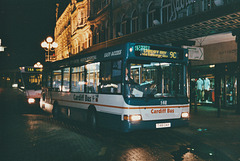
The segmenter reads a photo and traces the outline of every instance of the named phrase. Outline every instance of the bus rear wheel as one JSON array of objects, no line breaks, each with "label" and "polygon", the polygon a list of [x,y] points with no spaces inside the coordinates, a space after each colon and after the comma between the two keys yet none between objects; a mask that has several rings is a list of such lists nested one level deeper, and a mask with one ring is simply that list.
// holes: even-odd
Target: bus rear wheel
[{"label": "bus rear wheel", "polygon": [[58,117],[59,119],[59,112],[58,105],[56,104],[54,104],[52,112],[53,117],[57,119]]},{"label": "bus rear wheel", "polygon": [[87,122],[90,129],[95,130],[97,129],[97,123],[96,110],[94,109],[90,109],[88,113],[88,118]]}]

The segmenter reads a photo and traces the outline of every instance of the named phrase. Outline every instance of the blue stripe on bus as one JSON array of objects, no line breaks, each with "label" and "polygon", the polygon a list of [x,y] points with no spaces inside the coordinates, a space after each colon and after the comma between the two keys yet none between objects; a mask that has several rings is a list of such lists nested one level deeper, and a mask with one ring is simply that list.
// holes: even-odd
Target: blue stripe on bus
[{"label": "blue stripe on bus", "polygon": [[[180,97],[178,98],[174,97],[170,98],[172,97],[157,99],[140,98],[134,97],[136,98],[125,98],[125,102],[130,105],[136,105],[140,106],[147,105],[147,106],[154,105],[175,105],[188,104],[188,98],[186,97]],[[163,104],[166,100],[167,102],[167,104]]]}]

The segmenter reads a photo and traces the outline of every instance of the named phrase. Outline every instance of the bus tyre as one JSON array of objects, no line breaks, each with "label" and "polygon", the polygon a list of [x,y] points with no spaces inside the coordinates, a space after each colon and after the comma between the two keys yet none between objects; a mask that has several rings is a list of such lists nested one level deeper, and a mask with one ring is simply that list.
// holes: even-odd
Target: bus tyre
[{"label": "bus tyre", "polygon": [[52,113],[53,117],[57,119],[58,117],[59,119],[59,112],[57,104],[55,104],[53,108]]},{"label": "bus tyre", "polygon": [[88,113],[88,125],[91,130],[96,130],[97,129],[97,125],[96,110],[94,109],[90,109]]}]

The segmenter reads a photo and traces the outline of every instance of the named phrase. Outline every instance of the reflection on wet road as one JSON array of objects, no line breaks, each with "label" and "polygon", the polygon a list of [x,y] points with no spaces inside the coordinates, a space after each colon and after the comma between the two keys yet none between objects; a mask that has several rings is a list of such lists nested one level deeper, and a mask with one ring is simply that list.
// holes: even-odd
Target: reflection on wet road
[{"label": "reflection on wet road", "polygon": [[[22,158],[25,160],[51,160],[80,160],[84,161],[93,160],[106,160],[132,161],[136,160],[149,161],[175,160],[178,161],[182,160],[186,161],[205,160],[227,160],[227,158],[208,146],[186,137],[171,129],[165,129],[153,131],[139,131],[125,134],[107,130],[106,129],[93,132],[87,128],[84,124],[67,120],[55,120],[50,115],[44,114],[23,114],[21,120],[18,121],[18,128],[12,131],[16,136],[11,137],[17,137],[15,143],[20,143],[15,149],[9,148],[9,155],[5,156],[11,160]],[[15,134],[20,130],[21,135]],[[7,140],[11,140],[13,138],[7,138]]]}]

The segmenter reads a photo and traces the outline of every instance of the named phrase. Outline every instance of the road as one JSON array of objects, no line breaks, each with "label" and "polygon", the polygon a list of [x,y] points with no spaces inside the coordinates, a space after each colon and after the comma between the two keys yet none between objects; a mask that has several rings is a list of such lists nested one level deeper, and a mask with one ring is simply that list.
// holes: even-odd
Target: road
[{"label": "road", "polygon": [[29,106],[24,102],[22,97],[17,89],[14,90],[6,89],[0,93],[1,109],[0,120],[0,140],[0,161],[64,161],[68,160],[75,161],[169,161],[173,160],[178,161],[206,161],[210,160],[217,161],[226,161],[231,160],[228,156],[222,153],[212,146],[204,143],[197,137],[189,137],[189,135],[185,135],[186,129],[191,130],[190,127],[181,128],[163,129],[147,131],[139,131],[128,133],[120,133],[106,129],[102,129],[95,131],[89,130],[84,123],[77,122],[69,120],[61,119],[56,120],[49,114],[44,112],[37,106]]}]

